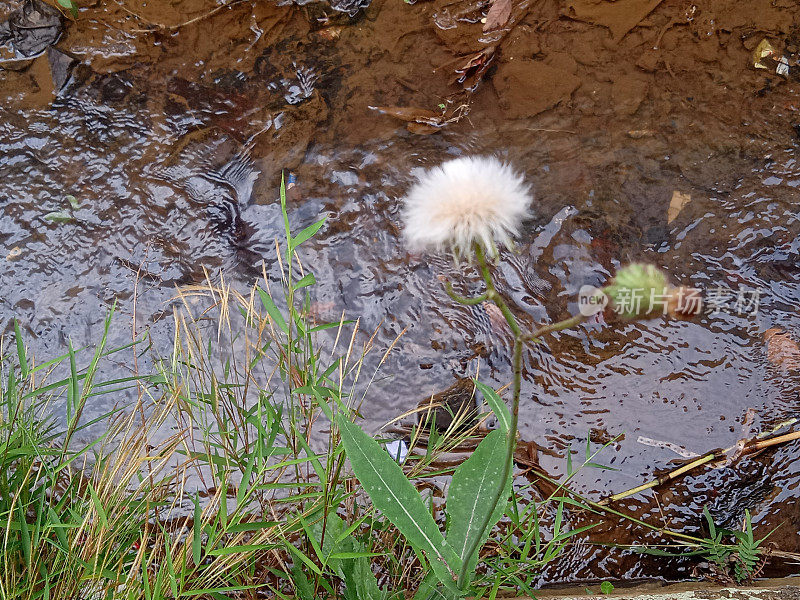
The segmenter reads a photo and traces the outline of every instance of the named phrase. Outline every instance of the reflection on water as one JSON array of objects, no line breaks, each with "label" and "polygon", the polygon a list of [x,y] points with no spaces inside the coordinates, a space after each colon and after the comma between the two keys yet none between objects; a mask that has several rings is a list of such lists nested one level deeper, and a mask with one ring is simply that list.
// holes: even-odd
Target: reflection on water
[{"label": "reflection on water", "polygon": [[[633,142],[601,128],[570,135],[575,123],[565,121],[538,133],[496,115],[449,128],[433,137],[411,136],[388,121],[365,122],[364,111],[329,115],[329,107],[351,103],[345,83],[358,84],[358,76],[319,71],[314,53],[280,59],[267,51],[252,72],[216,71],[213,78],[194,81],[132,71],[101,75],[77,72],[55,101],[30,107],[13,99],[26,91],[8,87],[9,105],[0,108],[0,261],[0,314],[7,332],[13,316],[19,318],[38,357],[55,355],[71,340],[77,347],[95,342],[107,312],[116,300],[119,314],[109,345],[129,342],[134,309],[137,330],[149,329],[157,346],[170,347],[173,287],[202,280],[204,268],[245,289],[259,275],[262,260],[275,275],[274,241],[283,228],[277,197],[277,175],[283,166],[297,172],[297,185],[290,199],[291,219],[300,228],[326,214],[329,223],[303,253],[318,280],[313,299],[323,317],[360,316],[363,331],[379,330],[378,345],[387,346],[403,329],[407,331],[371,390],[364,410],[373,428],[479,367],[483,381],[498,388],[510,380],[509,335],[489,308],[453,306],[440,283],[447,278],[463,293],[477,290],[473,272],[455,268],[447,258],[410,256],[399,241],[400,198],[412,180],[411,170],[466,153],[496,153],[524,172],[536,191],[535,213],[514,253],[504,253],[496,278],[520,320],[529,326],[577,313],[577,290],[584,284],[601,285],[623,261],[647,260],[666,268],[674,284],[762,292],[756,317],[723,310],[694,322],[650,321],[611,327],[596,323],[558,334],[526,354],[521,421],[522,435],[565,454],[567,447],[580,448],[592,429],[625,437],[600,457],[617,471],[585,471],[577,485],[589,494],[604,494],[635,486],[677,456],[668,449],[637,443],[638,436],[669,442],[696,453],[731,445],[744,434],[743,418],[755,410],[754,432],[798,415],[798,373],[784,372],[767,360],[763,333],[770,328],[800,333],[800,218],[796,202],[800,172],[794,146],[774,148],[764,141],[761,154],[698,160],[697,142],[671,148],[662,137]],[[671,527],[697,527],[700,508],[709,501],[722,524],[735,525],[745,507],[773,523],[787,519],[787,538],[800,518],[787,512],[799,479],[795,448],[787,445],[765,460],[754,459],[680,483],[659,501],[669,506],[669,494],[692,492],[671,514]],[[546,577],[552,581],[573,579],[579,563],[584,576],[644,576],[662,568],[627,555],[615,558],[614,568],[592,558],[598,551],[578,545]],[[693,198],[672,223],[667,223],[667,205],[674,189]],[[661,506],[629,502],[629,507],[659,521]],[[563,472],[563,459],[541,456],[544,469]],[[44,216],[57,210],[70,213],[68,222],[53,222]],[[344,51],[328,63],[348,65]],[[92,406],[91,417],[107,407]]]}]

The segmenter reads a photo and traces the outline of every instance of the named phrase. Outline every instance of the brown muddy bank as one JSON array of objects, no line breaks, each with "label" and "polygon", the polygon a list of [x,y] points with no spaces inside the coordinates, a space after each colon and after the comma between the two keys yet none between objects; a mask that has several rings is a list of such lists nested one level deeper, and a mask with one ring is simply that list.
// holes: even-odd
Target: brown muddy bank
[{"label": "brown muddy bank", "polygon": [[[282,226],[275,201],[282,168],[297,174],[290,210],[299,225],[326,213],[329,223],[308,251],[319,281],[314,307],[322,317],[359,316],[385,346],[404,328],[408,330],[370,395],[367,414],[374,428],[480,366],[481,378],[499,388],[509,381],[507,336],[487,309],[453,307],[441,289],[440,275],[458,282],[462,277],[445,258],[411,258],[399,242],[399,199],[412,181],[412,169],[464,153],[497,153],[523,171],[536,192],[535,212],[516,253],[505,257],[498,276],[520,319],[530,326],[574,314],[579,286],[600,283],[623,261],[646,259],[667,269],[676,284],[762,291],[755,315],[723,310],[692,323],[651,322],[611,329],[598,324],[558,336],[527,358],[521,418],[523,436],[552,451],[539,457],[546,471],[563,474],[565,451],[587,437],[626,435],[600,457],[619,471],[582,473],[577,483],[587,495],[598,496],[635,486],[677,456],[661,441],[700,454],[799,416],[798,373],[791,360],[800,330],[800,293],[797,140],[800,8],[788,0],[682,2],[663,0],[514,2],[505,27],[483,33],[484,2],[376,0],[352,16],[323,4],[277,6],[267,2],[80,2],[77,20],[67,20],[51,49],[30,58],[5,48],[0,55],[0,241],[2,248],[0,315],[20,317],[41,356],[58,352],[69,337],[78,345],[92,342],[114,297],[121,300],[116,342],[128,342],[134,308],[138,332],[148,328],[158,344],[171,342],[169,301],[175,286],[199,281],[204,266],[246,286],[259,274],[262,259],[274,274],[274,239]],[[784,552],[800,551],[797,443],[684,479],[673,486],[623,503],[623,508],[651,521],[697,533],[704,504],[728,527],[738,526],[747,507],[762,533],[781,525],[771,539]],[[557,582],[597,578],[688,577],[694,565],[591,545],[578,541],[540,581]],[[594,541],[651,540],[630,526],[609,522],[593,532]],[[756,70],[753,53],[766,38],[775,52]],[[24,3],[6,0],[0,7],[0,23]],[[788,75],[776,75],[777,59],[786,56]],[[135,305],[132,297],[137,272],[142,279]],[[792,564],[777,561],[775,571],[794,571]],[[64,212],[63,223],[45,216]]]}]

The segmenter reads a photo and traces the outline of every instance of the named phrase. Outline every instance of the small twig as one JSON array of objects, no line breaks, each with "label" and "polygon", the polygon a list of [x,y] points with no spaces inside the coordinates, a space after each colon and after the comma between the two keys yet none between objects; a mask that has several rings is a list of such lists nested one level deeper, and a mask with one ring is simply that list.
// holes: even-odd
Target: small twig
[{"label": "small twig", "polygon": [[795,440],[800,438],[800,431],[796,431],[764,440],[757,440],[746,445],[746,450],[751,451],[759,450],[776,445]]},{"label": "small twig", "polygon": [[697,459],[684,466],[656,479],[621,493],[613,495],[605,499],[601,500],[599,504],[604,505],[611,503],[646,490],[674,479],[687,472],[695,468],[713,461],[718,458],[716,452],[712,452]]},{"label": "small twig", "polygon": [[150,33],[159,30],[169,30],[173,31],[205,19],[211,17],[225,8],[229,8],[244,1],[245,0],[233,0],[217,7],[206,13],[182,23],[174,25],[167,25],[159,23],[155,23],[148,20],[124,6],[120,0],[116,0],[116,3],[126,12],[138,20],[149,25],[152,29],[136,29],[129,31],[133,33]]},{"label": "small twig", "polygon": [[753,439],[743,444],[738,443],[726,449],[709,452],[685,465],[651,481],[631,489],[611,496],[600,501],[600,505],[606,505],[670,481],[700,466],[723,459],[733,449],[742,448],[736,457],[749,453],[758,451],[795,440],[800,439],[800,430],[768,439]]},{"label": "small twig", "polygon": [[529,131],[539,132],[558,133],[576,134],[577,132],[572,130],[560,129],[536,128],[525,128]]}]

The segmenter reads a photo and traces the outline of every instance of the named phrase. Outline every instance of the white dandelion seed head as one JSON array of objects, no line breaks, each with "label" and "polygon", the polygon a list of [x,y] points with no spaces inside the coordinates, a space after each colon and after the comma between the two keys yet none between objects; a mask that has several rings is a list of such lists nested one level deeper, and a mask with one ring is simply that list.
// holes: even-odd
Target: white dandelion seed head
[{"label": "white dandelion seed head", "polygon": [[404,238],[411,251],[452,249],[456,255],[463,254],[469,256],[475,243],[479,244],[491,255],[497,255],[497,242],[511,247],[511,238],[518,234],[520,224],[528,216],[532,200],[529,187],[511,166],[493,157],[463,157],[448,161],[421,174],[404,199]]}]

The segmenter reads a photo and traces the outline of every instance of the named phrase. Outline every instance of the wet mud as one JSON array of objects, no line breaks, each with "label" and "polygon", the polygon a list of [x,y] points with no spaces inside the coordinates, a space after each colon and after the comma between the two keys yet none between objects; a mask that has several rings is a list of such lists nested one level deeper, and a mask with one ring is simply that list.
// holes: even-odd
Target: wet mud
[{"label": "wet mud", "polygon": [[[361,317],[364,331],[378,328],[379,346],[406,331],[363,408],[373,429],[479,368],[482,381],[499,388],[510,380],[509,336],[490,307],[453,307],[439,281],[450,278],[462,294],[476,288],[446,258],[410,256],[400,242],[400,198],[413,180],[412,171],[462,154],[496,154],[519,167],[535,190],[535,207],[516,252],[504,255],[497,276],[519,319],[529,327],[576,313],[578,288],[602,283],[623,262],[643,259],[664,267],[675,284],[732,291],[727,304],[693,322],[595,323],[557,335],[525,357],[521,435],[551,452],[538,455],[542,469],[563,476],[568,448],[581,451],[590,432],[602,432],[593,445],[625,433],[597,459],[617,471],[583,470],[575,480],[580,491],[595,498],[638,485],[678,456],[674,448],[701,454],[800,416],[796,343],[800,341],[799,81],[800,9],[794,1],[552,0],[514,2],[501,25],[484,32],[490,5],[478,0],[441,0],[310,3],[79,0],[77,18],[26,1],[0,1],[0,314],[6,332],[18,317],[38,356],[53,356],[71,339],[77,347],[93,343],[115,298],[119,317],[110,342],[120,345],[147,329],[157,344],[170,344],[173,286],[202,281],[204,268],[246,288],[265,268],[275,274],[274,241],[283,227],[276,199],[282,169],[295,173],[297,184],[290,196],[291,219],[301,227],[326,214],[329,223],[305,251],[316,273],[315,310],[322,318]],[[737,527],[748,508],[761,535],[780,525],[770,539],[783,551],[800,551],[799,452],[796,441],[622,503],[640,518],[699,533],[705,504],[722,524]],[[576,542],[538,583],[691,576],[692,564]],[[626,524],[608,523],[592,539],[642,539],[643,533]],[[736,311],[736,293],[760,291],[757,311]],[[41,26],[31,38],[29,17]],[[776,572],[796,569],[785,561]]]}]

